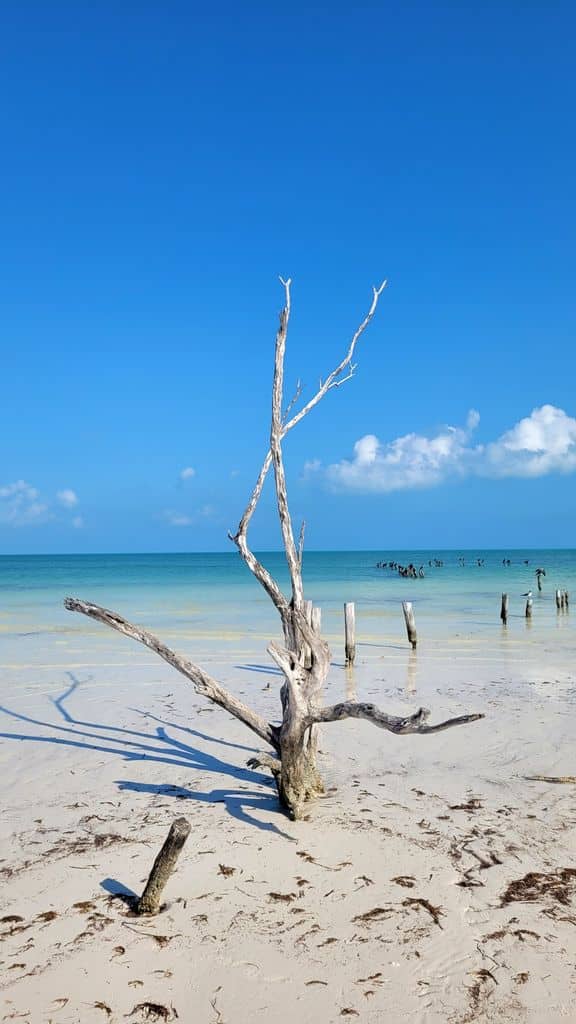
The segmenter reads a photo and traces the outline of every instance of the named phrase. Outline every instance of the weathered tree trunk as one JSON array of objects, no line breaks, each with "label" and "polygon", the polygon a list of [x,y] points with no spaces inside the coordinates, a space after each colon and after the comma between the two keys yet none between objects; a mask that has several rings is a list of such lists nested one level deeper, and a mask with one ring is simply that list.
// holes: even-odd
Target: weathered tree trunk
[{"label": "weathered tree trunk", "polygon": [[[290,515],[283,459],[282,444],[286,436],[329,392],[339,387],[351,378],[355,369],[353,359],[359,338],[372,320],[385,283],[374,289],[370,309],[353,336],[344,358],[320,385],[315,394],[296,412],[291,411],[302,393],[299,383],[293,400],[282,411],[284,360],[290,309],[290,281],[284,282],[285,301],[276,338],[272,395],[272,412],[269,448],[236,534],[229,534],[244,561],[278,610],[285,645],[271,643],[267,651],[283,673],[284,681],[280,689],[281,723],[268,723],[225,689],[202,669],[166,646],[159,638],[131,623],[116,613],[77,598],[66,598],[65,605],[69,610],[80,612],[144,644],[193,682],[197,692],[226,710],[242,722],[272,748],[273,753],[258,754],[247,763],[252,767],[264,767],[271,771],[276,783],[281,804],[293,819],[302,817],[307,803],[324,790],[317,763],[319,724],[350,718],[361,718],[378,727],[399,735],[411,733],[427,734],[483,718],[478,714],[459,716],[433,726],[427,724],[429,712],[423,708],[403,718],[386,714],[373,705],[350,700],[328,707],[323,707],[323,691],[330,664],[330,650],[320,635],[319,608],[314,622],[305,602],[302,572],[304,537],[304,523],[296,546]],[[274,473],[278,514],[289,573],[291,594],[288,598],[248,545],[248,529],[271,467]],[[353,605],[346,605],[346,659],[349,664],[354,661]]]}]

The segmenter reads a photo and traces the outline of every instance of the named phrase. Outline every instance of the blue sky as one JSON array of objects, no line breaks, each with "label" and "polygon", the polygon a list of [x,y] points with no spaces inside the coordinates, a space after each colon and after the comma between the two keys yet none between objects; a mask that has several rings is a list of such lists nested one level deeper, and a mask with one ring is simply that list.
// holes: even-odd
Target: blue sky
[{"label": "blue sky", "polygon": [[[226,530],[237,522],[267,446],[274,333],[282,296],[277,274],[293,278],[293,307],[286,380],[302,379],[307,396],[341,355],[370,302],[372,285],[388,279],[376,319],[359,344],[357,376],[329,397],[285,442],[293,514],[306,517],[311,548],[573,546],[576,515],[575,260],[574,5],[541,3],[308,5],[151,3],[21,3],[3,9],[0,64],[3,147],[1,205],[2,400],[0,406],[0,552],[227,550]],[[271,493],[254,520],[253,544],[261,549],[279,546]]]}]

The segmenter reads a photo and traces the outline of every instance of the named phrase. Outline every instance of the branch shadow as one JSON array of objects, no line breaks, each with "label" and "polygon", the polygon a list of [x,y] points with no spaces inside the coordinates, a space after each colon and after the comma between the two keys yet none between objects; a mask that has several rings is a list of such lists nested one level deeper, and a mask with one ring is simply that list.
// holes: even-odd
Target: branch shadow
[{"label": "branch shadow", "polygon": [[248,671],[252,673],[257,673],[269,675],[274,675],[283,677],[283,673],[277,667],[258,664],[247,663],[243,665],[235,665],[234,668],[244,671]]},{"label": "branch shadow", "polygon": [[[209,735],[166,722],[157,726],[153,735],[137,730],[76,719],[65,706],[66,701],[83,682],[67,672],[72,682],[59,697],[52,699],[52,703],[66,724],[42,720],[0,705],[0,712],[19,723],[51,730],[47,735],[29,734],[18,732],[0,732],[0,738],[21,742],[44,743],[110,754],[129,762],[144,761],[189,769],[230,778],[236,781],[265,786],[268,791],[274,784],[270,776],[230,763],[170,735],[166,728],[176,728],[198,738],[251,752],[256,749],[213,739]],[[179,799],[191,799],[201,803],[224,803],[231,816],[262,831],[272,831],[287,838],[292,838],[271,822],[262,822],[246,813],[246,807],[281,814],[278,799],[268,793],[238,789],[215,789],[208,793],[166,784],[148,784],[123,780],[116,782],[120,789],[159,795],[170,795]],[[138,712],[153,719],[154,715]]]},{"label": "branch shadow", "polygon": [[249,753],[258,753],[258,748],[231,742],[219,737],[214,737],[197,730],[173,722],[169,722],[147,711],[133,707],[127,709],[140,715],[144,718],[157,722],[164,726],[175,729],[197,738]]},{"label": "branch shadow", "polygon": [[276,796],[231,789],[215,789],[208,793],[204,793],[176,785],[143,783],[126,780],[115,780],[120,791],[151,794],[157,796],[171,797],[180,800],[192,800],[199,803],[215,804],[220,803],[225,804],[227,812],[238,821],[257,827],[261,831],[272,832],[296,843],[296,838],[286,833],[272,822],[261,822],[246,813],[246,807],[281,814]]}]

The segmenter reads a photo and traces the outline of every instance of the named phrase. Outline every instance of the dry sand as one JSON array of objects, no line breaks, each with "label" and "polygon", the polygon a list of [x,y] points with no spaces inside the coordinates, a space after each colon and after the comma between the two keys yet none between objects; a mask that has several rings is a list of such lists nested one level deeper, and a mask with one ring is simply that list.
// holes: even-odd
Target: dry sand
[{"label": "dry sand", "polygon": [[[573,784],[528,781],[529,775],[574,776],[574,677],[566,649],[527,649],[524,637],[500,641],[487,652],[461,638],[452,647],[430,644],[413,657],[402,646],[362,646],[353,676],[335,663],[329,696],[354,691],[392,711],[426,705],[435,719],[467,709],[487,712],[483,722],[430,737],[395,737],[359,722],[330,725],[322,733],[327,797],[311,808],[310,820],[294,823],[281,816],[269,778],[244,766],[258,742],[239,723],[197,699],[188,683],[121,638],[104,636],[81,625],[74,640],[37,640],[5,657],[1,761],[2,804],[1,1020],[61,1024],[180,1020],[214,1024],[362,1021],[473,1022],[576,1021],[576,789]],[[139,892],[174,816],[188,817],[193,831],[166,893],[166,909],[153,919],[132,916],[129,895]],[[262,664],[246,672],[250,658],[229,644],[207,667],[271,717],[276,717],[278,678]]]}]

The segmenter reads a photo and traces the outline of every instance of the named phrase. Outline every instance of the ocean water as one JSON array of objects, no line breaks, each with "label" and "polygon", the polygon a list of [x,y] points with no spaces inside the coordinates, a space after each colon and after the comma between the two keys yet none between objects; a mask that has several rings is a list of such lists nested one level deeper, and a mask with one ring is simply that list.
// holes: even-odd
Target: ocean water
[{"label": "ocean water", "polygon": [[[413,601],[421,636],[490,636],[499,622],[501,593],[508,592],[510,604],[509,628],[525,628],[525,591],[533,590],[534,605],[531,632],[571,629],[570,614],[558,617],[554,598],[556,587],[576,593],[576,550],[379,551],[351,552],[307,552],[304,559],[305,592],[322,610],[324,630],[330,639],[340,639],[342,632],[342,608],[344,601],[355,601],[358,639],[404,637],[400,605],[403,599]],[[63,609],[63,598],[69,594],[110,608],[154,631],[163,629],[186,638],[261,638],[278,633],[278,624],[275,610],[236,552],[207,554],[154,554],[42,556],[0,556],[0,639],[57,634],[102,628]],[[389,570],[377,569],[377,562],[390,560],[424,566],[425,578],[406,579]],[[289,581],[284,555],[275,551],[259,556],[286,591]],[[545,568],[542,594],[537,591],[535,568]],[[443,561],[441,568],[428,565],[434,558]]]},{"label": "ocean water", "polygon": [[[331,647],[332,662],[325,693],[326,702],[356,698],[376,703],[394,713],[427,706],[436,720],[470,711],[483,711],[491,723],[473,757],[474,771],[517,773],[520,769],[565,774],[572,770],[563,753],[566,735],[572,737],[575,705],[576,551],[383,551],[365,552],[307,552],[304,559],[305,594],[322,610],[322,632]],[[276,610],[235,552],[215,554],[175,554],[0,557],[0,703],[4,758],[11,756],[13,740],[42,739],[31,766],[43,755],[47,771],[57,762],[57,744],[93,744],[107,724],[114,726],[102,753],[109,755],[119,728],[150,731],[157,750],[157,729],[167,724],[213,733],[219,743],[243,736],[226,716],[195,696],[193,687],[153,652],[89,618],[66,611],[62,603],[67,594],[95,602],[158,634],[169,646],[189,657],[272,722],[278,719],[280,677],[265,648],[281,632]],[[392,770],[447,774],[467,757],[468,732],[451,729],[428,747],[417,739],[394,745],[363,723],[348,722],[322,736],[332,786],[346,783],[350,764],[372,773]],[[352,670],[344,664],[343,602],[356,603],[356,661]],[[405,579],[376,565],[391,560],[425,566],[425,578]],[[408,645],[401,607],[404,598],[414,603],[418,636],[417,651]],[[283,554],[263,553],[261,559],[287,590],[288,575]],[[567,613],[555,610],[555,588],[571,591],[575,603]],[[509,625],[504,629],[499,618],[502,591],[510,595]],[[533,617],[526,620],[524,592],[533,590]],[[544,567],[543,593],[537,593],[535,569]],[[348,762],[338,756],[345,737]],[[427,566],[435,558],[445,563],[440,567]],[[81,741],[69,734],[78,727]]]}]

